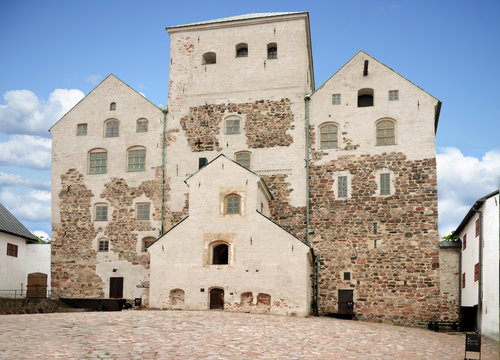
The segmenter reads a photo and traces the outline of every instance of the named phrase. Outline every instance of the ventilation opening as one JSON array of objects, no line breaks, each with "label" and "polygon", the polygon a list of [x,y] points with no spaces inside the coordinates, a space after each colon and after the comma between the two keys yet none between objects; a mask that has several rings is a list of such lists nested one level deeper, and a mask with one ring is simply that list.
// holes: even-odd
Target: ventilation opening
[{"label": "ventilation opening", "polygon": [[204,65],[211,64],[215,64],[216,62],[216,53],[212,52],[208,52],[202,55],[202,64]]},{"label": "ventilation opening", "polygon": [[212,264],[215,265],[227,265],[228,263],[228,245],[226,244],[219,244],[215,246],[214,246],[212,251]]},{"label": "ventilation opening", "polygon": [[373,89],[362,89],[358,91],[358,107],[366,107],[373,106]]}]

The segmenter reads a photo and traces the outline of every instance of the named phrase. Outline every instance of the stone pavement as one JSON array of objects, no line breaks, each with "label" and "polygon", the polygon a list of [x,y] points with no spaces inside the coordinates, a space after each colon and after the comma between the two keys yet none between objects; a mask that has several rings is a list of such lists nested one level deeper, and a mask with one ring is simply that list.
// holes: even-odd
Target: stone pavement
[{"label": "stone pavement", "polygon": [[[0,359],[226,359],[437,359],[442,360],[453,359],[462,360],[464,356],[464,334],[436,333],[428,330],[320,317],[303,318],[210,311],[130,311],[115,312],[57,313],[48,314],[0,315]],[[483,337],[482,360],[498,359],[498,343]]]}]

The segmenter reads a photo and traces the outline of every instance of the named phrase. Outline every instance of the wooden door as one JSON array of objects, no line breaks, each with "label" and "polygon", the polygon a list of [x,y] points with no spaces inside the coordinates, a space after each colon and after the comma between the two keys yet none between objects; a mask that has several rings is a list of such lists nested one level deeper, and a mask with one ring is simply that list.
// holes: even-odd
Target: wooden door
[{"label": "wooden door", "polygon": [[210,309],[216,309],[223,310],[224,308],[224,290],[222,289],[216,288],[210,290]]},{"label": "wooden door", "polygon": [[123,298],[123,277],[111,277],[110,280],[110,284],[109,297],[112,298]]},{"label": "wooden door", "polygon": [[338,290],[338,313],[343,314],[352,314],[354,306],[353,301],[353,290]]},{"label": "wooden door", "polygon": [[28,274],[27,297],[30,298],[45,298],[47,293],[47,275],[43,273],[32,273]]}]

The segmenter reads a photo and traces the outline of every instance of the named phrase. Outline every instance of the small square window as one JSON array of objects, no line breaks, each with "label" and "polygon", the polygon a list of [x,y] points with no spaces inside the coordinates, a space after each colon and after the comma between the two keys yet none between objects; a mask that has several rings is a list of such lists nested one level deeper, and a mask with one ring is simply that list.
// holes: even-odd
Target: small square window
[{"label": "small square window", "polygon": [[384,174],[380,174],[380,195],[389,195],[391,194],[390,183],[390,174],[388,173],[382,173]]},{"label": "small square window", "polygon": [[17,257],[18,255],[18,246],[14,244],[7,243],[7,255],[10,256]]},{"label": "small square window", "polygon": [[232,120],[227,120],[226,123],[226,134],[239,134],[240,132],[240,121],[239,119],[236,119]]},{"label": "small square window", "polygon": [[399,100],[399,91],[397,90],[392,90],[390,91],[389,92],[389,101],[394,101]]},{"label": "small square window", "polygon": [[338,179],[338,197],[341,198],[346,198],[347,196],[347,176],[339,176]]},{"label": "small square window", "polygon": [[351,273],[349,272],[344,272],[343,276],[343,280],[348,281],[352,280],[351,279]]},{"label": "small square window", "polygon": [[339,94],[334,94],[332,97],[332,104],[335,105],[340,105],[341,103],[341,95]]},{"label": "small square window", "polygon": [[85,123],[83,124],[78,124],[77,127],[77,136],[86,136],[87,134],[87,124]]},{"label": "small square window", "polygon": [[107,205],[99,205],[97,206],[96,207],[96,221],[107,221]]},{"label": "small square window", "polygon": [[100,240],[99,243],[99,247],[98,251],[101,252],[108,252],[109,250],[109,241],[107,240]]},{"label": "small square window", "polygon": [[149,220],[150,218],[150,204],[146,203],[142,204],[137,204],[136,216],[137,220]]}]

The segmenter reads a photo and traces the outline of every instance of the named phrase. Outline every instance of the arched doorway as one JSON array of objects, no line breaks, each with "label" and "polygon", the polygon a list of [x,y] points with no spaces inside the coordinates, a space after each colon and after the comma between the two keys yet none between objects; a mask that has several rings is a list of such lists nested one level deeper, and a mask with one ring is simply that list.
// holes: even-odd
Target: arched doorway
[{"label": "arched doorway", "polygon": [[224,290],[219,288],[215,288],[210,290],[210,309],[214,309],[223,310],[224,308]]}]

